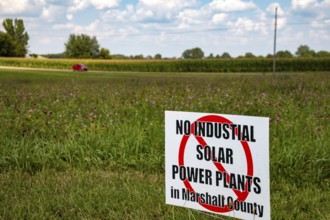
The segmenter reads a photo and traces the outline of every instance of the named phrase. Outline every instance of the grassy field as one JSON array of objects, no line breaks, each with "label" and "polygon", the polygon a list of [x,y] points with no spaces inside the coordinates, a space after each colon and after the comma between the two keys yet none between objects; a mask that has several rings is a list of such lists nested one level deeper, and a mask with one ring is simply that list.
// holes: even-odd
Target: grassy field
[{"label": "grassy field", "polygon": [[210,216],[187,209],[165,205],[164,168],[164,110],[170,110],[247,115],[270,117],[271,219],[330,219],[330,86],[330,72],[290,74],[215,74],[197,73],[193,74],[161,73],[119,73],[99,72],[77,73],[62,71],[48,71],[0,69],[0,219],[207,219],[213,219]]}]

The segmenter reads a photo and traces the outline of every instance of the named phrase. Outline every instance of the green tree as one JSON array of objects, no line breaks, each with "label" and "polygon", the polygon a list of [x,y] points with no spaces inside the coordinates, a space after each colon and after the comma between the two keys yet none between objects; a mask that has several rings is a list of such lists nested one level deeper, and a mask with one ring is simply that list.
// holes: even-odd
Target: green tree
[{"label": "green tree", "polygon": [[78,35],[72,34],[70,34],[69,38],[67,43],[65,43],[65,53],[66,57],[73,58],[95,58],[99,57],[100,53],[100,49],[99,48],[100,46],[95,36],[91,37],[85,34]]},{"label": "green tree", "polygon": [[231,57],[231,56],[228,52],[224,52],[221,56],[221,58],[230,59]]},{"label": "green tree", "polygon": [[154,59],[162,59],[162,55],[160,54],[156,54],[154,57]]},{"label": "green tree", "polygon": [[276,57],[281,58],[292,58],[293,56],[290,51],[286,50],[284,51],[279,51],[276,53]]},{"label": "green tree", "polygon": [[317,57],[322,58],[329,58],[330,56],[330,52],[326,51],[318,51],[316,54]]},{"label": "green tree", "polygon": [[310,49],[309,46],[305,45],[300,45],[297,49],[296,54],[295,52],[296,56],[301,57],[314,57],[316,55],[315,51]]},{"label": "green tree", "polygon": [[185,59],[200,59],[204,58],[204,52],[199,48],[191,48],[193,49],[188,49],[183,52],[182,57]]},{"label": "green tree", "polygon": [[105,48],[101,48],[100,52],[99,57],[103,59],[111,59],[110,51],[109,50]]},{"label": "green tree", "polygon": [[133,59],[144,59],[144,58],[143,54],[137,54],[139,55],[135,55],[134,54]]},{"label": "green tree", "polygon": [[3,26],[6,32],[11,39],[11,41],[14,46],[13,52],[11,52],[11,56],[22,57],[23,57],[27,54],[28,50],[28,46],[29,36],[25,29],[23,20],[21,19],[17,19],[13,20],[8,18],[3,21]]},{"label": "green tree", "polygon": [[253,53],[249,52],[245,53],[245,56],[243,57],[248,58],[255,58],[256,57]]},{"label": "green tree", "polygon": [[206,58],[210,59],[214,59],[214,54],[213,53],[209,53],[211,54]]},{"label": "green tree", "polygon": [[0,31],[0,56],[9,57],[15,56],[15,46],[13,41],[11,37],[6,33]]}]

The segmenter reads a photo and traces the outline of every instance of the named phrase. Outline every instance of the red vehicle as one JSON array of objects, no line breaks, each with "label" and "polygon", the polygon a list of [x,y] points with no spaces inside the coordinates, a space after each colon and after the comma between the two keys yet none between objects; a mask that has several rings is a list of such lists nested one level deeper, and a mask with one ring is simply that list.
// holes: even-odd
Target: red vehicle
[{"label": "red vehicle", "polygon": [[82,64],[74,64],[72,67],[73,70],[76,71],[87,71],[88,69],[88,67]]}]

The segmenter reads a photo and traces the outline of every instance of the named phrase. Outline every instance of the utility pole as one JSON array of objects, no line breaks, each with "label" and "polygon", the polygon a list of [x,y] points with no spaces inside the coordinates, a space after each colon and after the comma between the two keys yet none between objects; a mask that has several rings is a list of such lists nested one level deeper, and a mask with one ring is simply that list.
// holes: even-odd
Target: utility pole
[{"label": "utility pole", "polygon": [[273,59],[273,73],[275,73],[276,69],[276,46],[277,30],[277,6],[275,9],[275,18],[274,33],[274,44]]}]

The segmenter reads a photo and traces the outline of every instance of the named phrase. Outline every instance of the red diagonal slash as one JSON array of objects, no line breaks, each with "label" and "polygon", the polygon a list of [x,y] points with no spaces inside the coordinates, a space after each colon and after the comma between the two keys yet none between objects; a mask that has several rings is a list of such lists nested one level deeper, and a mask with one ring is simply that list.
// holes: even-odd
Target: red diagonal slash
[{"label": "red diagonal slash", "polygon": [[[195,122],[191,124],[191,133],[189,136],[185,135],[183,137],[180,144],[179,154],[178,161],[179,166],[184,166],[184,155],[187,142],[191,135],[193,135],[199,143],[201,145],[204,147],[207,145],[206,141],[202,137],[198,136],[194,136],[194,124],[197,122],[214,122],[232,124],[231,121],[223,117],[216,115],[209,115],[200,118]],[[247,172],[247,176],[253,176],[253,163],[252,156],[249,145],[246,141],[240,141],[244,151],[246,158]],[[199,202],[199,204],[210,211],[222,213],[232,211],[226,204],[224,207],[213,206]],[[232,189],[236,195],[238,201],[245,201],[249,193],[248,191],[241,191],[234,189]],[[229,184],[230,176],[226,170],[221,163],[217,162],[213,162],[217,169],[221,172],[226,174],[227,183]],[[184,182],[185,187],[191,192],[195,192],[189,181],[186,179]],[[247,189],[248,181],[245,184],[245,189]],[[237,136],[237,129],[235,132]]]}]

